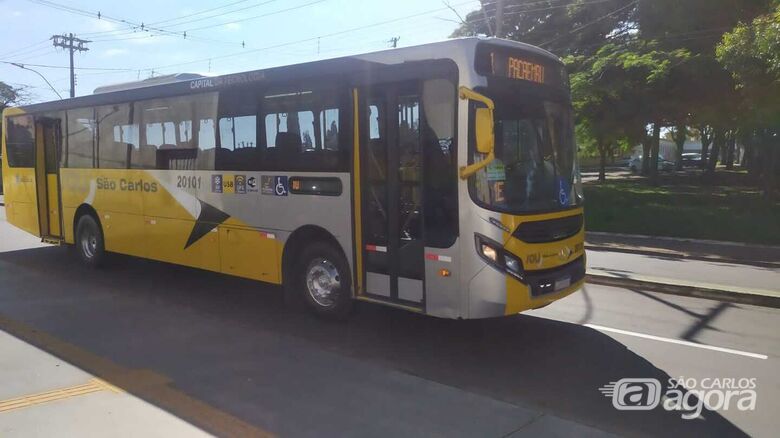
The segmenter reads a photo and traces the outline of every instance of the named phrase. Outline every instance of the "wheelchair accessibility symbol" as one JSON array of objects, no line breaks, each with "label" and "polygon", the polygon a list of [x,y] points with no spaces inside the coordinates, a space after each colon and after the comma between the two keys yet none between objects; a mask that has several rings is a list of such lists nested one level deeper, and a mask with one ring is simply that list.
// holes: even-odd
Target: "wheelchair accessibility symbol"
[{"label": "wheelchair accessibility symbol", "polygon": [[277,196],[288,196],[288,176],[274,176],[274,194]]},{"label": "wheelchair accessibility symbol", "polygon": [[569,203],[569,193],[570,189],[568,184],[563,178],[559,178],[558,191],[558,195],[559,201],[562,206],[567,206]]}]

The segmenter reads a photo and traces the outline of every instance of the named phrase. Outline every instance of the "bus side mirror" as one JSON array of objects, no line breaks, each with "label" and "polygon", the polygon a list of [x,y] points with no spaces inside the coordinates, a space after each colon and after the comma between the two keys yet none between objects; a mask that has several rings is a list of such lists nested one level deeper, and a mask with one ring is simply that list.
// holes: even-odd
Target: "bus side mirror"
[{"label": "bus side mirror", "polygon": [[475,122],[476,152],[483,154],[489,154],[494,151],[495,141],[494,128],[493,111],[489,108],[480,108],[476,109]]},{"label": "bus side mirror", "polygon": [[461,179],[466,179],[480,170],[488,166],[495,158],[494,150],[495,146],[494,119],[494,102],[489,98],[466,87],[460,87],[459,92],[459,98],[477,101],[483,103],[485,107],[476,109],[475,114],[475,124],[474,124],[476,143],[476,152],[487,155],[484,160],[460,168],[459,174]]}]

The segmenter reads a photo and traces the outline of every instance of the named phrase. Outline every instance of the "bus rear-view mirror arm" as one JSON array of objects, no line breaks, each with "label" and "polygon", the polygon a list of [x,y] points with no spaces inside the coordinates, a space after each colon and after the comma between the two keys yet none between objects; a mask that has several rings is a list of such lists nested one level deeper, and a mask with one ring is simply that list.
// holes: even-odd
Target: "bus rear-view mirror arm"
[{"label": "bus rear-view mirror arm", "polygon": [[495,144],[494,123],[494,111],[495,107],[494,103],[491,99],[464,86],[460,86],[459,95],[461,99],[466,99],[476,101],[485,105],[485,107],[476,109],[475,116],[475,124],[476,152],[487,155],[484,160],[459,168],[459,175],[461,179],[466,179],[477,172],[490,164],[495,158],[494,148]]}]

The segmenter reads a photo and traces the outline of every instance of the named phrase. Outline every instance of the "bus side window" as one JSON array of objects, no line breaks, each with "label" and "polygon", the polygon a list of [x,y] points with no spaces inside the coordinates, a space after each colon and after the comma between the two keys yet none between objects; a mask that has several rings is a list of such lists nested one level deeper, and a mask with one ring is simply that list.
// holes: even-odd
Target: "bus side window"
[{"label": "bus side window", "polygon": [[349,112],[341,110],[346,98],[334,92],[299,90],[292,92],[276,93],[264,96],[262,100],[261,125],[263,130],[261,150],[263,158],[263,170],[334,171],[345,171],[349,165],[349,145],[345,143],[347,136],[343,135],[344,119]]},{"label": "bus side window", "polygon": [[216,170],[259,170],[260,159],[257,136],[257,106],[256,99],[251,91],[242,89],[220,93],[219,102],[218,121],[217,125],[219,144],[216,157]]},{"label": "bus side window", "polygon": [[20,167],[29,168],[34,167],[34,132],[33,117],[28,115],[9,117],[7,120],[7,160],[9,167],[15,168]]},{"label": "bus side window", "polygon": [[97,132],[98,158],[98,167],[108,169],[123,169],[128,168],[129,159],[138,149],[137,139],[131,126],[131,118],[132,108],[130,104],[121,104],[98,107],[97,114],[98,128]]},{"label": "bus side window", "polygon": [[422,95],[424,118],[421,135],[423,143],[425,218],[424,222],[426,246],[441,248],[448,248],[454,243],[458,233],[456,147],[455,140],[456,102],[456,87],[449,79],[432,79],[424,81]]},{"label": "bus side window", "polygon": [[140,144],[138,156],[131,159],[131,167],[149,169],[196,170],[211,170],[215,169],[217,93],[206,93],[195,95],[151,100],[134,103],[134,115],[139,118]]},{"label": "bus side window", "polygon": [[67,150],[66,167],[71,168],[94,168],[94,145],[96,126],[96,121],[94,115],[94,108],[82,108],[67,111],[68,128],[67,131]]}]

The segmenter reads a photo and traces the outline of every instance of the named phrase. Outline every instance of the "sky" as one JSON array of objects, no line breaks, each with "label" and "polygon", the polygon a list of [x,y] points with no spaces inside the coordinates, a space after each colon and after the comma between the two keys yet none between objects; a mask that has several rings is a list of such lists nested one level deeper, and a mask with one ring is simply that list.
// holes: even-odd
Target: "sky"
[{"label": "sky", "polygon": [[73,33],[76,37],[91,41],[86,52],[76,52],[77,96],[89,94],[98,86],[133,81],[159,75],[184,72],[216,75],[380,50],[390,47],[390,38],[399,37],[398,46],[403,47],[446,39],[458,25],[460,18],[479,7],[479,0],[371,0],[130,0],[120,1],[72,0],[0,0],[0,80],[14,86],[28,86],[29,103],[59,99],[43,79],[35,73],[7,63],[20,63],[42,74],[64,98],[69,94],[68,52],[52,45],[51,35]]}]

